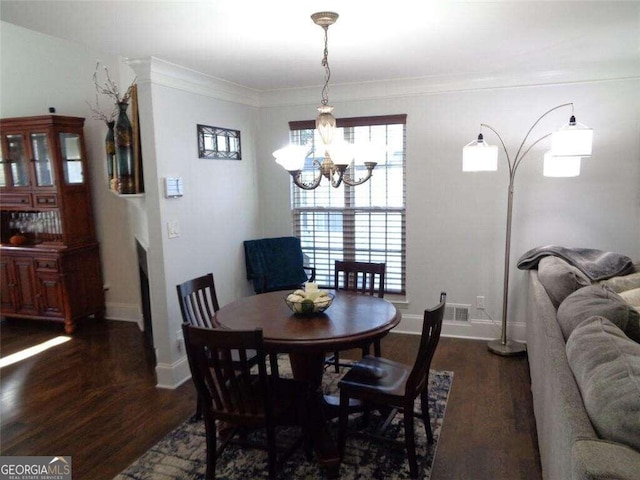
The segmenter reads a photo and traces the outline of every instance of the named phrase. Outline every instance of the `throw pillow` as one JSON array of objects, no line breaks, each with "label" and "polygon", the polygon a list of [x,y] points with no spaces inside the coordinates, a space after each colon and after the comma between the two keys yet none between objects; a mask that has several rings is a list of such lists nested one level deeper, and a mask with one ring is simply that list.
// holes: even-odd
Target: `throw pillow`
[{"label": "throw pillow", "polygon": [[590,280],[578,269],[559,257],[553,256],[546,256],[541,259],[538,265],[538,277],[550,298],[556,310],[564,299],[573,292],[583,287],[591,284]]},{"label": "throw pillow", "polygon": [[596,284],[578,290],[567,297],[558,308],[557,319],[566,341],[574,329],[587,318],[597,315],[607,318],[623,331],[626,335],[636,342],[640,342],[640,313],[630,306],[622,297],[603,285]]},{"label": "throw pillow", "polygon": [[566,349],[568,361],[581,393],[587,413],[597,433],[600,438],[624,444],[640,451],[640,345],[626,337],[622,331],[607,319],[602,317],[592,317],[580,324],[572,333],[567,342]]}]

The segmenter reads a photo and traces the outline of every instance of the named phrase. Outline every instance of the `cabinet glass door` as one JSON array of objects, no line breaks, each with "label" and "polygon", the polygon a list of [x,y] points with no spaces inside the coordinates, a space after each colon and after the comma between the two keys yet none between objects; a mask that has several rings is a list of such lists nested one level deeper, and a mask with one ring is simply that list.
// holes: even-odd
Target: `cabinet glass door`
[{"label": "cabinet glass door", "polygon": [[25,147],[22,135],[18,134],[6,135],[6,143],[8,148],[7,159],[10,165],[12,180],[12,186],[17,187],[24,187],[29,186],[28,164],[28,160],[25,153]]},{"label": "cabinet glass door", "polygon": [[48,141],[48,137],[46,133],[33,133],[30,135],[35,171],[36,186],[53,186],[54,184],[52,170],[52,161]]},{"label": "cabinet glass door", "polygon": [[62,163],[65,181],[68,184],[81,184],[84,182],[80,138],[79,134],[69,133],[60,133],[60,142],[62,157]]},{"label": "cabinet glass door", "polygon": [[3,142],[0,142],[0,188],[3,188],[7,186],[7,178],[5,170],[6,165],[5,160],[3,153],[3,148],[1,144]]}]

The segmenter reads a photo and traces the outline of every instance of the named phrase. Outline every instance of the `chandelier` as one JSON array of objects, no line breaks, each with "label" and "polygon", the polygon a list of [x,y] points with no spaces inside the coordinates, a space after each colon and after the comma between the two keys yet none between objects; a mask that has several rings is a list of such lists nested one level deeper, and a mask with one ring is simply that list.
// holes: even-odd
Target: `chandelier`
[{"label": "chandelier", "polygon": [[369,180],[378,162],[368,161],[364,162],[367,171],[364,177],[356,179],[352,178],[347,171],[354,159],[355,153],[353,144],[343,141],[334,141],[337,124],[336,120],[332,113],[334,107],[329,105],[328,92],[331,73],[328,60],[328,27],[335,23],[339,15],[333,12],[318,12],[311,15],[313,22],[324,29],[324,55],[321,63],[325,71],[325,81],[322,91],[321,105],[317,108],[319,112],[315,124],[324,148],[324,158],[321,164],[318,160],[313,160],[315,173],[312,181],[307,182],[303,181],[302,176],[305,159],[310,150],[309,146],[291,145],[278,150],[273,153],[277,163],[283,166],[291,175],[294,183],[300,188],[310,190],[317,188],[320,184],[323,177],[329,180],[331,185],[336,188],[343,182],[351,187],[362,184]]}]

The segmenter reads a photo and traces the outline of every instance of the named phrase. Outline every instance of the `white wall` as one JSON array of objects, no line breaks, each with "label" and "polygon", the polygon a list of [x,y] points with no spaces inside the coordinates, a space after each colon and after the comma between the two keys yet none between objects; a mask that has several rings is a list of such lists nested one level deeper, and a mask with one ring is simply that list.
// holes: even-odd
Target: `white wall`
[{"label": "white wall", "polygon": [[[157,364],[158,383],[162,386],[175,386],[189,376],[183,349],[179,348],[182,321],[176,294],[176,285],[192,278],[213,272],[216,282],[216,292],[221,305],[252,293],[245,274],[243,240],[258,237],[258,198],[255,174],[255,141],[257,126],[257,109],[250,105],[220,98],[228,96],[208,77],[156,59],[132,62],[136,71],[141,95],[139,100],[141,121],[149,130],[142,130],[145,173],[145,200],[148,217],[148,251],[154,340],[157,350]],[[198,158],[197,124],[235,129],[241,132],[242,160],[215,160]],[[184,197],[164,199],[163,181],[165,177],[183,177]],[[178,222],[180,237],[169,239],[167,226],[168,222]]]},{"label": "white wall", "polygon": [[[594,129],[593,158],[583,160],[582,175],[575,178],[547,178],[542,175],[542,155],[549,147],[549,140],[543,141],[528,154],[518,171],[516,179],[511,253],[509,319],[516,327],[513,331],[516,337],[524,337],[524,272],[516,269],[517,259],[526,251],[537,246],[548,244],[613,250],[640,259],[640,79],[629,80],[439,92],[393,97],[393,84],[384,85],[390,98],[379,98],[385,94],[367,85],[360,93],[352,86],[332,86],[334,115],[344,117],[407,113],[407,305],[400,328],[411,330],[426,308],[435,303],[441,290],[448,291],[448,302],[475,305],[477,295],[486,296],[486,312],[497,321],[501,319],[508,176],[506,161],[502,152],[498,172],[463,173],[461,169],[461,147],[477,137],[480,123],[488,123],[502,135],[512,158],[529,128],[542,113],[559,104],[574,102],[576,118]],[[291,231],[291,216],[288,210],[289,175],[263,153],[260,171],[263,187],[261,218],[265,235],[276,235]],[[288,105],[284,92],[278,92],[274,102],[283,104],[262,109],[260,144],[270,151],[287,142],[288,121],[309,119],[315,117],[315,104]],[[481,312],[472,308],[474,320],[469,328],[451,325],[445,326],[442,332],[466,336],[497,337],[499,333]],[[532,133],[533,141],[566,123],[572,111],[566,107],[547,116]],[[355,99],[373,91],[378,98],[346,101],[347,90]],[[500,145],[495,135],[485,129],[484,134],[489,143]],[[296,101],[305,96],[297,91]]]}]

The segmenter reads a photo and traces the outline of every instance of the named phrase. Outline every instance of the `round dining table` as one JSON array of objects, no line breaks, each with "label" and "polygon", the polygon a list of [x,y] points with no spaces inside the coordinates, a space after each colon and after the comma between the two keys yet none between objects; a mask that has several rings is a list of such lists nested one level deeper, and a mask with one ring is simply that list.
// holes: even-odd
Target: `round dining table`
[{"label": "round dining table", "polygon": [[262,328],[265,350],[269,354],[288,353],[294,378],[307,382],[314,400],[309,410],[312,440],[317,457],[329,477],[337,477],[340,463],[337,445],[328,427],[326,419],[327,402],[321,391],[325,353],[360,347],[384,336],[400,322],[401,315],[393,304],[381,298],[340,290],[328,291],[336,296],[329,308],[322,313],[300,315],[292,312],[284,301],[288,291],[277,291],[245,297],[224,306],[215,315],[217,323],[223,328],[242,330]]}]

